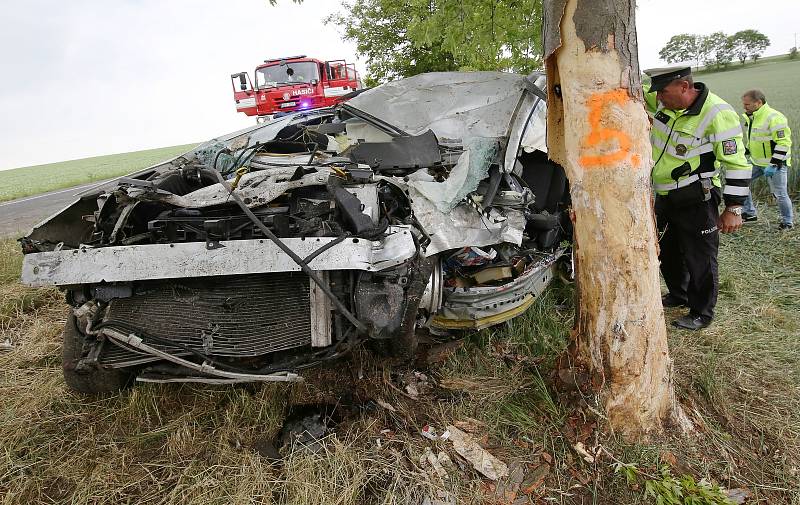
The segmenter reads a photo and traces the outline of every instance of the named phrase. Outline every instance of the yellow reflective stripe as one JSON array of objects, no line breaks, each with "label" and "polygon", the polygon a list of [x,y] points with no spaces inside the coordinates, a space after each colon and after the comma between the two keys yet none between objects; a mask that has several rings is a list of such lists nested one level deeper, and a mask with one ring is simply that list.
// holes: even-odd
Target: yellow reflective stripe
[{"label": "yellow reflective stripe", "polygon": [[769,165],[770,159],[771,158],[752,158],[752,160],[755,165],[764,166]]},{"label": "yellow reflective stripe", "polygon": [[773,153],[773,158],[781,160],[785,160],[787,157],[787,155],[785,154]]},{"label": "yellow reflective stripe", "polygon": [[788,125],[787,123],[780,123],[782,124],[771,126],[769,130],[769,131],[775,133],[773,132],[780,130],[785,129],[789,126]]}]

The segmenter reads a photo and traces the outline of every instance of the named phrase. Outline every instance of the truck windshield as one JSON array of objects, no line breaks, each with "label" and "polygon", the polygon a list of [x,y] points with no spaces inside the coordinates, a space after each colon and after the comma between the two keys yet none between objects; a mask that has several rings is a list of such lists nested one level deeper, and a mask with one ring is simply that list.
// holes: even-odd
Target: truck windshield
[{"label": "truck windshield", "polygon": [[310,83],[311,80],[319,80],[318,65],[314,62],[298,62],[296,63],[288,63],[284,65],[276,64],[258,69],[256,72],[256,88],[262,89],[281,85],[299,83]]}]

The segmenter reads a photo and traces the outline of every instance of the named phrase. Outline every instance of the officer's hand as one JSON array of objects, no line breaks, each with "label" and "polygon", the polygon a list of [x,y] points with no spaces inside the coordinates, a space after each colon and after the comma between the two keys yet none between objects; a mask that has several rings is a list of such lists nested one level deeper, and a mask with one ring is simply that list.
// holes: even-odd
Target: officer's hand
[{"label": "officer's hand", "polygon": [[734,214],[725,210],[721,214],[718,220],[718,227],[722,233],[733,233],[737,231],[741,228],[742,224],[742,217]]},{"label": "officer's hand", "polygon": [[767,177],[772,177],[777,171],[777,166],[773,165],[768,165],[764,170],[764,175]]}]

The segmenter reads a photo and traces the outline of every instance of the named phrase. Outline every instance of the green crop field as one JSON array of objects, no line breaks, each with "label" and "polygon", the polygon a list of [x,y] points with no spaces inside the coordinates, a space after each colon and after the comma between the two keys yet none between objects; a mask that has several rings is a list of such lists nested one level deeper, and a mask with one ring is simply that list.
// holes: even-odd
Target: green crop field
[{"label": "green crop field", "polygon": [[184,153],[193,148],[196,144],[182,145],[127,153],[115,154],[0,171],[0,202],[70,187],[120,176],[128,174]]},{"label": "green crop field", "polygon": [[748,64],[741,68],[735,63],[730,70],[707,73],[703,72],[696,76],[696,80],[706,83],[712,92],[726,100],[737,110],[742,112],[741,95],[749,89],[761,89],[765,94],[769,104],[787,116],[793,135],[793,144],[792,155],[794,165],[790,180],[790,186],[796,193],[800,188],[800,179],[797,168],[800,161],[800,110],[800,89],[797,85],[800,81],[800,59],[790,60],[784,57],[783,59],[772,59],[766,62],[755,64]]}]

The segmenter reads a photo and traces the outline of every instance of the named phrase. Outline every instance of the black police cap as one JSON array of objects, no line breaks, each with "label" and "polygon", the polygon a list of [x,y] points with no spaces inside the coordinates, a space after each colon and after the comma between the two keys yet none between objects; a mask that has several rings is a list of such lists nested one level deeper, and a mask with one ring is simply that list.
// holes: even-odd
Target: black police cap
[{"label": "black police cap", "polygon": [[651,77],[651,84],[650,91],[654,92],[662,90],[672,81],[677,79],[684,78],[691,75],[691,67],[668,67],[666,68],[657,68],[649,69],[644,71],[647,75]]}]

